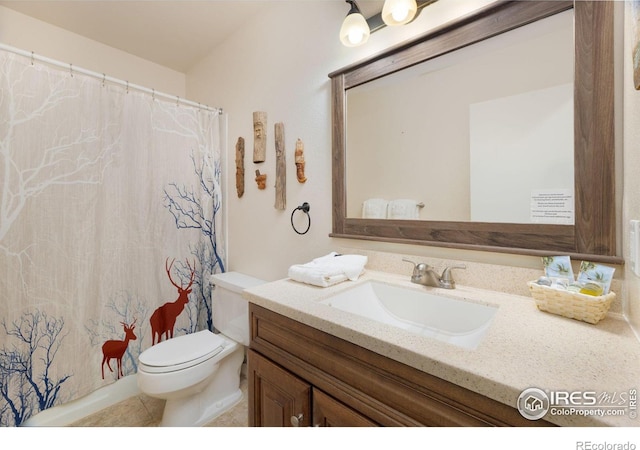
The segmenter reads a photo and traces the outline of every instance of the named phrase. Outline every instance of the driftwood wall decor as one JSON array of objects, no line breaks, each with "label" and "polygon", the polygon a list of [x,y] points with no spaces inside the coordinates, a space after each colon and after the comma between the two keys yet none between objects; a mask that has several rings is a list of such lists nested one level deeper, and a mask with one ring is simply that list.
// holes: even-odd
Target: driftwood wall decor
[{"label": "driftwood wall decor", "polygon": [[632,43],[634,47],[632,51],[633,76],[635,89],[640,91],[640,1],[637,0],[632,2],[630,6],[631,10],[631,17],[636,20],[631,20],[634,24],[632,27]]},{"label": "driftwood wall decor", "polygon": [[304,183],[307,179],[304,172],[305,168],[304,145],[301,139],[297,139],[296,143],[295,154],[296,175],[299,183]]},{"label": "driftwood wall decor", "polygon": [[275,202],[274,207],[279,210],[284,210],[286,207],[286,166],[285,147],[284,124],[280,122],[275,124],[275,139],[276,161]]},{"label": "driftwood wall decor", "polygon": [[245,185],[244,164],[245,146],[245,142],[243,137],[239,137],[236,144],[236,187],[238,199],[242,197],[244,193]]},{"label": "driftwood wall decor", "polygon": [[256,176],[255,180],[258,186],[258,189],[263,190],[266,188],[266,184],[267,174],[261,174],[259,170],[255,171]]},{"label": "driftwood wall decor", "polygon": [[267,112],[254,112],[253,115],[254,139],[253,162],[256,163],[260,163],[265,161],[267,136],[266,128],[267,124]]}]

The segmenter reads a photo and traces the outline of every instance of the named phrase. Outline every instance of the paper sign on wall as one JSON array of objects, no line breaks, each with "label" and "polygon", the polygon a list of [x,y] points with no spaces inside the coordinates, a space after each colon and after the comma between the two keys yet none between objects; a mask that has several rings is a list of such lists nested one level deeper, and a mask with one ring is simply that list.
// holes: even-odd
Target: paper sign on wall
[{"label": "paper sign on wall", "polygon": [[554,190],[532,190],[531,195],[531,223],[566,224],[570,225],[574,224],[574,199],[573,192],[568,189],[558,189]]}]

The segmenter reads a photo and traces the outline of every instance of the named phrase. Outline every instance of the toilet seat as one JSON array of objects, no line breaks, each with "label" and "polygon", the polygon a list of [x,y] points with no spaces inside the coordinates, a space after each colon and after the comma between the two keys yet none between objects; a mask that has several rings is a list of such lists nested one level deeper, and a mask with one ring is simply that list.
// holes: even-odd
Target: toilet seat
[{"label": "toilet seat", "polygon": [[155,345],[142,352],[139,357],[139,370],[151,373],[167,373],[185,369],[194,366],[214,357],[225,349],[228,343],[225,339],[207,330],[203,330],[198,332],[173,338]]}]

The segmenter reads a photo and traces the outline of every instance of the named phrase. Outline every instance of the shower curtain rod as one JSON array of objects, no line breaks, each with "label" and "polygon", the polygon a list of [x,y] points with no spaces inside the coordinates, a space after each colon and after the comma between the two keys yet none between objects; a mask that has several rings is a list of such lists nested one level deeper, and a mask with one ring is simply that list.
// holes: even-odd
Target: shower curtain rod
[{"label": "shower curtain rod", "polygon": [[0,49],[8,51],[31,59],[32,62],[37,61],[58,67],[64,69],[68,69],[72,75],[78,73],[96,78],[103,81],[123,86],[128,90],[133,89],[152,95],[153,98],[163,98],[167,100],[175,101],[176,103],[191,106],[211,112],[223,113],[223,108],[213,108],[203,104],[187,100],[174,95],[167,94],[122,80],[105,75],[107,74],[95,72],[55,60],[27,51],[1,43],[0,44]]}]

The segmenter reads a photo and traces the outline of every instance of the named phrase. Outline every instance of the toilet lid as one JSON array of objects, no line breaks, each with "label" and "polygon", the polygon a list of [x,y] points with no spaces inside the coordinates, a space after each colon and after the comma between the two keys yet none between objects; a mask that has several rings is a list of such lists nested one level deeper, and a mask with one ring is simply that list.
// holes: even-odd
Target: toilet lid
[{"label": "toilet lid", "polygon": [[207,330],[203,330],[198,332],[173,338],[155,345],[142,352],[139,357],[139,361],[146,371],[153,372],[167,372],[187,368],[206,360],[216,355],[222,351],[226,345],[226,341],[222,337],[218,336]]}]

